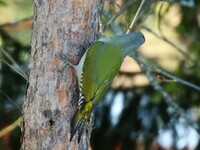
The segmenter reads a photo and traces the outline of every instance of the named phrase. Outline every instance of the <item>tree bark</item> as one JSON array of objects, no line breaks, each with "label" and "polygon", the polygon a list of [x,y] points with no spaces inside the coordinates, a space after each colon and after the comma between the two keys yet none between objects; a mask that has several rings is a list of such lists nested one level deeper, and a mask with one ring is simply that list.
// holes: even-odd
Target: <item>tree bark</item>
[{"label": "tree bark", "polygon": [[79,62],[80,58],[89,45],[96,39],[98,31],[98,11],[101,1],[99,0],[34,0],[34,14],[32,36],[30,60],[29,61],[29,77],[24,101],[23,110],[22,145],[21,148],[25,150],[47,150],[51,149],[58,150],[65,150],[88,149],[89,143],[88,135],[84,134],[79,145],[75,140],[69,143],[70,131],[70,121],[76,107],[69,102],[78,99],[78,89],[76,73],[70,65],[65,66],[66,62],[66,57],[72,64],[76,64]]}]

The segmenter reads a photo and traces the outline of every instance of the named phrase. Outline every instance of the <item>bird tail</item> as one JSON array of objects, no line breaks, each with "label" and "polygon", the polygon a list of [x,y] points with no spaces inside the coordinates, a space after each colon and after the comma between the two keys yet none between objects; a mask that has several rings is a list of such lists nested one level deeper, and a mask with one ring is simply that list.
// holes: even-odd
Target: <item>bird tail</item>
[{"label": "bird tail", "polygon": [[83,115],[80,110],[77,109],[73,117],[72,116],[71,125],[71,129],[70,133],[71,131],[70,141],[72,140],[76,132],[78,133],[78,142],[80,142],[81,136],[83,132],[84,128],[85,125],[87,120],[88,120],[88,116]]}]

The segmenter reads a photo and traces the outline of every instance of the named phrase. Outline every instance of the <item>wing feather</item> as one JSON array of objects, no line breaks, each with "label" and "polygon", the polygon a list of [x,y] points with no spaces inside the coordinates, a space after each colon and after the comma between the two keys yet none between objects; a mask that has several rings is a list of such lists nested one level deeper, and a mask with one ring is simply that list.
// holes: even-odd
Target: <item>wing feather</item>
[{"label": "wing feather", "polygon": [[[95,96],[96,95],[104,95],[118,71],[121,65],[124,58],[123,58],[122,54],[122,50],[117,47],[112,43],[108,42],[96,41],[89,49],[84,63],[83,70],[82,83],[84,88],[81,90],[83,90],[83,94],[85,98],[86,102],[91,101]],[[105,93],[97,93],[103,91]]]}]

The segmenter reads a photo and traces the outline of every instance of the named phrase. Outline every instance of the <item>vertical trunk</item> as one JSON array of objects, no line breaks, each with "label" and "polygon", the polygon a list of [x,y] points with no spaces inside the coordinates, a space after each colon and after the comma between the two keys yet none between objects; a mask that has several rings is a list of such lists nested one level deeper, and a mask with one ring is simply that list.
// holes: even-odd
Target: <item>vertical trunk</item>
[{"label": "vertical trunk", "polygon": [[84,51],[96,38],[98,30],[98,9],[100,4],[100,0],[34,0],[34,19],[33,28],[29,69],[29,76],[23,109],[23,124],[22,145],[22,149],[27,150],[57,149],[58,150],[67,149],[71,150],[80,149],[88,149],[89,141],[86,135],[81,139],[83,139],[79,145],[74,139],[70,144],[69,140],[70,134],[70,120],[75,108],[75,107],[70,104],[70,101],[78,98],[77,81],[76,74],[73,68],[68,65],[64,68],[66,61],[66,56],[72,64],[77,64]]}]

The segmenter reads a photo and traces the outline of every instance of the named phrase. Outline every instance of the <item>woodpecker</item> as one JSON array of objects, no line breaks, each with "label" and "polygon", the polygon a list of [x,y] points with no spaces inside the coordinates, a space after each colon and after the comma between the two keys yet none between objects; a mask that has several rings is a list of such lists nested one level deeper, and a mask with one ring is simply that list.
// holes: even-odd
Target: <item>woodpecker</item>
[{"label": "woodpecker", "polygon": [[77,131],[78,134],[78,141],[80,141],[81,135],[84,129],[86,123],[95,107],[102,99],[106,93],[110,86],[114,78],[117,74],[121,66],[123,61],[126,56],[132,53],[143,44],[145,40],[143,35],[140,31],[122,35],[115,35],[111,37],[102,38],[93,43],[87,50],[81,59],[78,65],[74,66],[77,73],[79,84],[80,93],[77,108],[71,120],[71,133],[70,142]]}]

